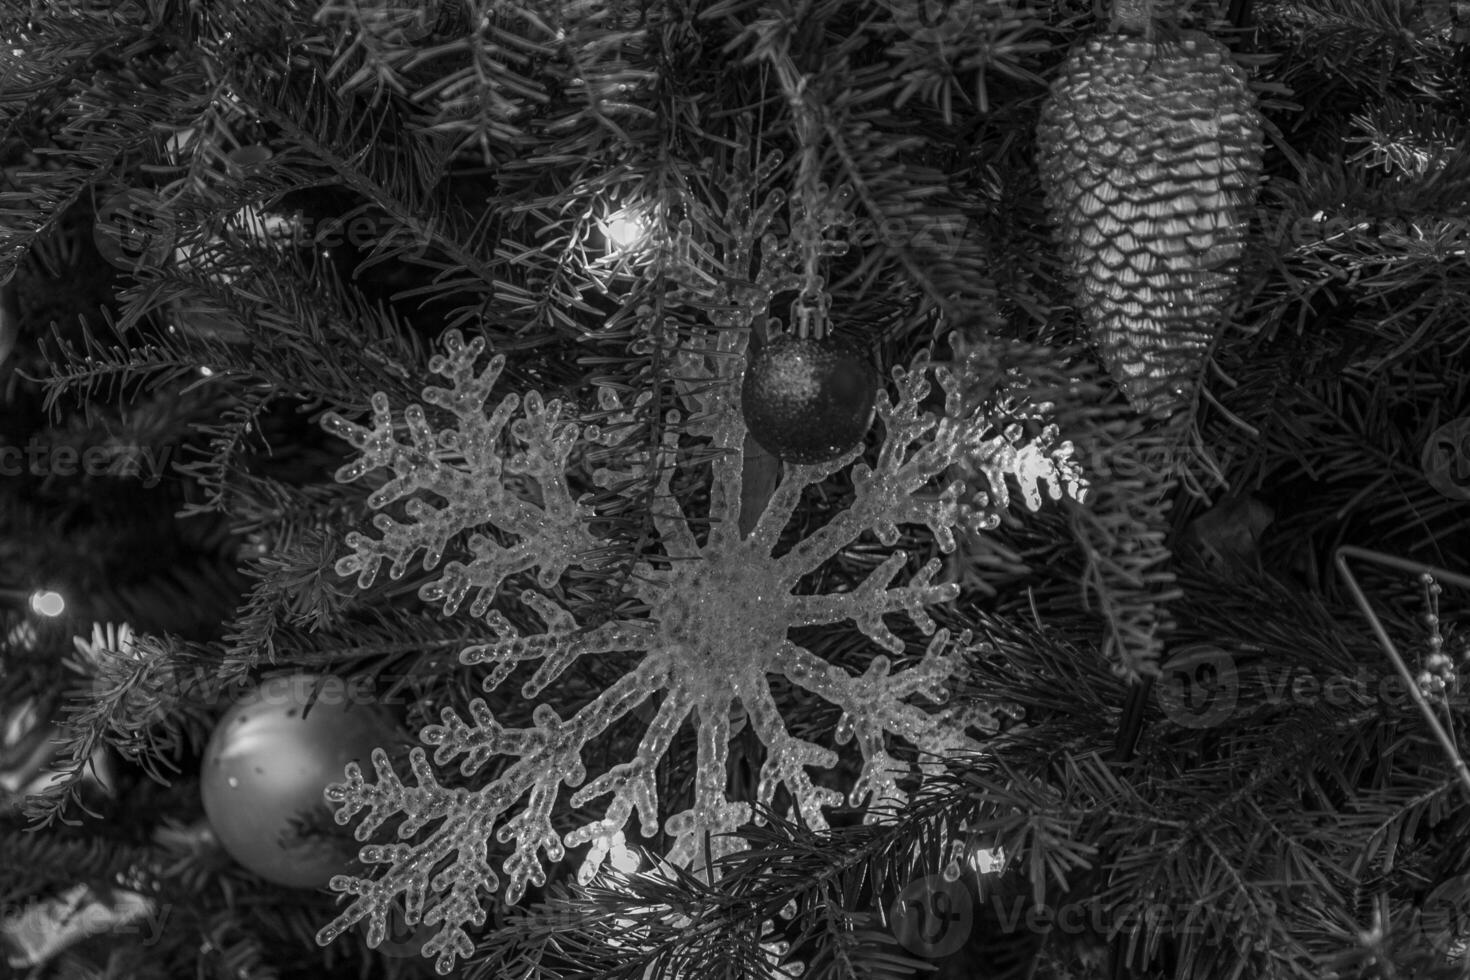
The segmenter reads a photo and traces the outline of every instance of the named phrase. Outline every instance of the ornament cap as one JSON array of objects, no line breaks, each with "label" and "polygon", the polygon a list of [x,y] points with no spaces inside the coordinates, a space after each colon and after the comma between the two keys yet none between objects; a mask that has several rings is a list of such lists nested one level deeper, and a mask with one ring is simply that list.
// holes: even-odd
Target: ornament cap
[{"label": "ornament cap", "polygon": [[1114,0],[1108,27],[1109,33],[1141,36],[1146,40],[1153,40],[1157,25],[1164,21],[1172,21],[1177,15],[1177,0]]},{"label": "ornament cap", "polygon": [[1109,33],[1148,34],[1152,21],[1153,0],[1115,0],[1109,23]]}]

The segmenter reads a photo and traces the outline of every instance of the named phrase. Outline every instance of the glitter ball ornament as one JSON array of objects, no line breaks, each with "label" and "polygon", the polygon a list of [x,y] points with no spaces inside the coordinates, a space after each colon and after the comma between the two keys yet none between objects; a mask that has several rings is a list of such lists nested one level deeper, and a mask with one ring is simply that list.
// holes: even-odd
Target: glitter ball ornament
[{"label": "glitter ball ornament", "polygon": [[1175,408],[1186,394],[1227,306],[1262,165],[1262,123],[1245,76],[1222,44],[1200,32],[1171,30],[1153,24],[1145,0],[1122,0],[1114,20],[1116,32],[1092,38],[1073,50],[1062,67],[1038,124],[1039,173],[1082,317],[1104,363],[1136,410],[1149,413]]},{"label": "glitter ball ornament", "polygon": [[324,828],[336,829],[323,792],[329,784],[343,780],[344,768],[352,760],[367,765],[374,747],[388,745],[394,738],[394,726],[386,714],[339,678],[298,674],[267,679],[239,700],[222,717],[207,746],[200,779],[203,806],[210,825],[224,850],[241,865],[278,885],[301,888],[324,888],[333,876],[353,868],[357,844],[320,833]]},{"label": "glitter ball ornament", "polygon": [[823,341],[786,335],[771,339],[748,364],[741,389],[742,413],[751,435],[761,447],[783,461],[799,464],[819,463],[834,459],[859,444],[873,421],[878,383],[875,371],[859,351],[829,335]]}]

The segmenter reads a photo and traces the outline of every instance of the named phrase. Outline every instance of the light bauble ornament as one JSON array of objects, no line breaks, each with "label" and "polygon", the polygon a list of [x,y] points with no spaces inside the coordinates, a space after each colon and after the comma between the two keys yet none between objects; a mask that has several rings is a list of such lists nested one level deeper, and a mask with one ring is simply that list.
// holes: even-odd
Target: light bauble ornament
[{"label": "light bauble ornament", "polygon": [[798,464],[821,463],[835,458],[859,445],[872,423],[878,385],[877,373],[859,351],[830,335],[822,341],[785,335],[770,340],[748,364],[742,384],[742,413],[750,434],[761,447],[783,461]]},{"label": "light bauble ornament", "polygon": [[[347,836],[339,838],[301,832],[303,828],[335,828],[332,811],[323,794],[327,785],[343,781],[345,764],[355,761],[370,771],[372,749],[395,741],[395,727],[385,712],[339,678],[296,673],[266,680],[225,711],[207,746],[201,776],[202,807],[223,849],[241,865],[278,885],[301,888],[324,888],[333,876],[352,870],[357,845]],[[316,701],[306,710],[315,691]]]}]

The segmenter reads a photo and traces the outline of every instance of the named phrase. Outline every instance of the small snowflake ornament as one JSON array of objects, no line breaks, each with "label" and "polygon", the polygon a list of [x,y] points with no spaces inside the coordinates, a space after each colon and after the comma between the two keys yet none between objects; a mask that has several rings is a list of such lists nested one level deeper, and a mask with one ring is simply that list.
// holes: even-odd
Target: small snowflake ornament
[{"label": "small snowflake ornament", "polygon": [[[810,770],[835,766],[838,747],[855,742],[863,761],[846,803],[877,810],[904,802],[899,783],[914,768],[893,754],[895,737],[916,748],[921,770],[932,771],[947,752],[978,749],[972,732],[993,730],[997,720],[981,706],[948,703],[947,686],[971,644],[938,629],[925,608],[956,598],[958,585],[936,583],[937,557],[910,573],[908,554],[896,549],[902,525],[924,527],[941,553],[954,549],[956,529],[994,525],[1015,481],[1030,507],[1083,490],[1069,443],[1054,444],[1054,429],[1023,445],[1019,431],[994,432],[983,414],[962,410],[958,382],[941,366],[893,370],[897,401],[880,392],[876,409],[885,435],[874,462],[856,462],[860,449],[818,464],[790,466],[747,535],[741,529],[744,427],[738,399],[745,333],[732,330],[694,336],[670,356],[684,406],[661,447],[620,454],[592,478],[604,489],[655,487],[650,510],[657,537],[632,576],[638,612],[592,625],[558,582],[599,545],[587,526],[599,514],[568,480],[575,448],[614,445],[618,414],[632,411],[609,389],[599,394],[613,424],[584,427],[558,402],[508,394],[486,409],[505,360],[497,354],[477,373],[485,344],[451,332],[429,367],[450,385],[425,389],[424,401],[449,413],[455,427],[435,432],[420,406],[409,406],[396,424],[384,395],[375,396],[370,427],[329,414],[324,424],[362,454],[337,474],[344,483],[385,467],[393,475],[368,498],[376,509],[404,500],[403,519],[377,514],[377,536],[352,533],[336,570],[369,587],[385,562],[396,580],[416,557],[431,572],[466,531],[467,555],[449,561],[419,595],[454,616],[472,595],[467,614],[485,623],[486,639],[461,651],[463,664],[483,667],[487,693],[527,667],[521,695],[534,703],[530,727],[507,728],[480,699],[425,728],[410,760],[411,784],[375,752],[373,779],[354,764],[328,794],[343,825],[366,813],[355,833],[364,842],[387,821],[402,818],[396,843],[363,846],[362,862],[382,869],[372,877],[339,876],[331,887],[356,897],[317,937],[324,944],[365,919],[371,947],[385,939],[398,895],[406,897],[406,921],[439,927],[423,948],[444,974],[473,949],[469,927],[484,924],[486,895],[504,885],[508,902],[546,881],[545,861],[560,861],[569,847],[591,845],[581,875],[587,881],[619,842],[635,812],[644,838],[657,833],[663,813],[654,775],[675,740],[692,731],[698,761],[689,806],[661,820],[674,842],[665,860],[690,867],[707,846],[716,858],[744,847],[736,832],[752,819],[752,802],[726,795],[731,716],[742,711],[767,750],[755,797],[767,806],[783,786],[810,826],[825,828],[824,808],[844,802],[842,794],[814,783]],[[853,497],[847,508],[790,548],[776,548],[806,489],[850,465]],[[830,663],[791,639],[793,628],[852,622],[878,649],[861,674]],[[810,574],[868,533],[891,551],[865,581],[845,592],[806,594]],[[555,686],[583,656],[628,656],[628,671],[579,708],[557,702]],[[831,746],[792,735],[777,691],[795,687],[841,709]],[[706,442],[712,456],[707,513],[689,514],[670,486],[677,460],[689,458],[678,433]],[[583,750],[645,703],[651,716],[631,757],[588,779]],[[935,484],[961,458],[977,464],[991,488],[967,497],[963,484]],[[602,815],[561,834],[552,825],[566,786],[573,811],[601,803]],[[916,661],[884,620],[903,613],[930,641]],[[515,599],[543,626],[522,632],[493,603]],[[478,788],[445,787],[435,770],[453,763],[466,778],[488,773]],[[943,415],[920,411],[933,373],[946,393]],[[487,849],[491,836],[513,848],[497,872]]]}]

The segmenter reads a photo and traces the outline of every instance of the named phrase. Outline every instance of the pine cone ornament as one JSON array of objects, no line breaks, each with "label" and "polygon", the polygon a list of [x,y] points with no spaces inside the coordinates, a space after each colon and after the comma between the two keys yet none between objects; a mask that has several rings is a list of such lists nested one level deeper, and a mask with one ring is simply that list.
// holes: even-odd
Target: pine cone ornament
[{"label": "pine cone ornament", "polygon": [[1072,50],[1038,122],[1039,167],[1049,213],[1056,227],[1082,315],[1102,360],[1137,411],[1151,413],[1177,408],[1197,373],[1229,300],[1262,165],[1263,145],[1261,121],[1244,75],[1225,46],[1199,31],[1174,31],[1154,37],[1146,10],[1115,18],[1120,31],[1096,37]]}]

